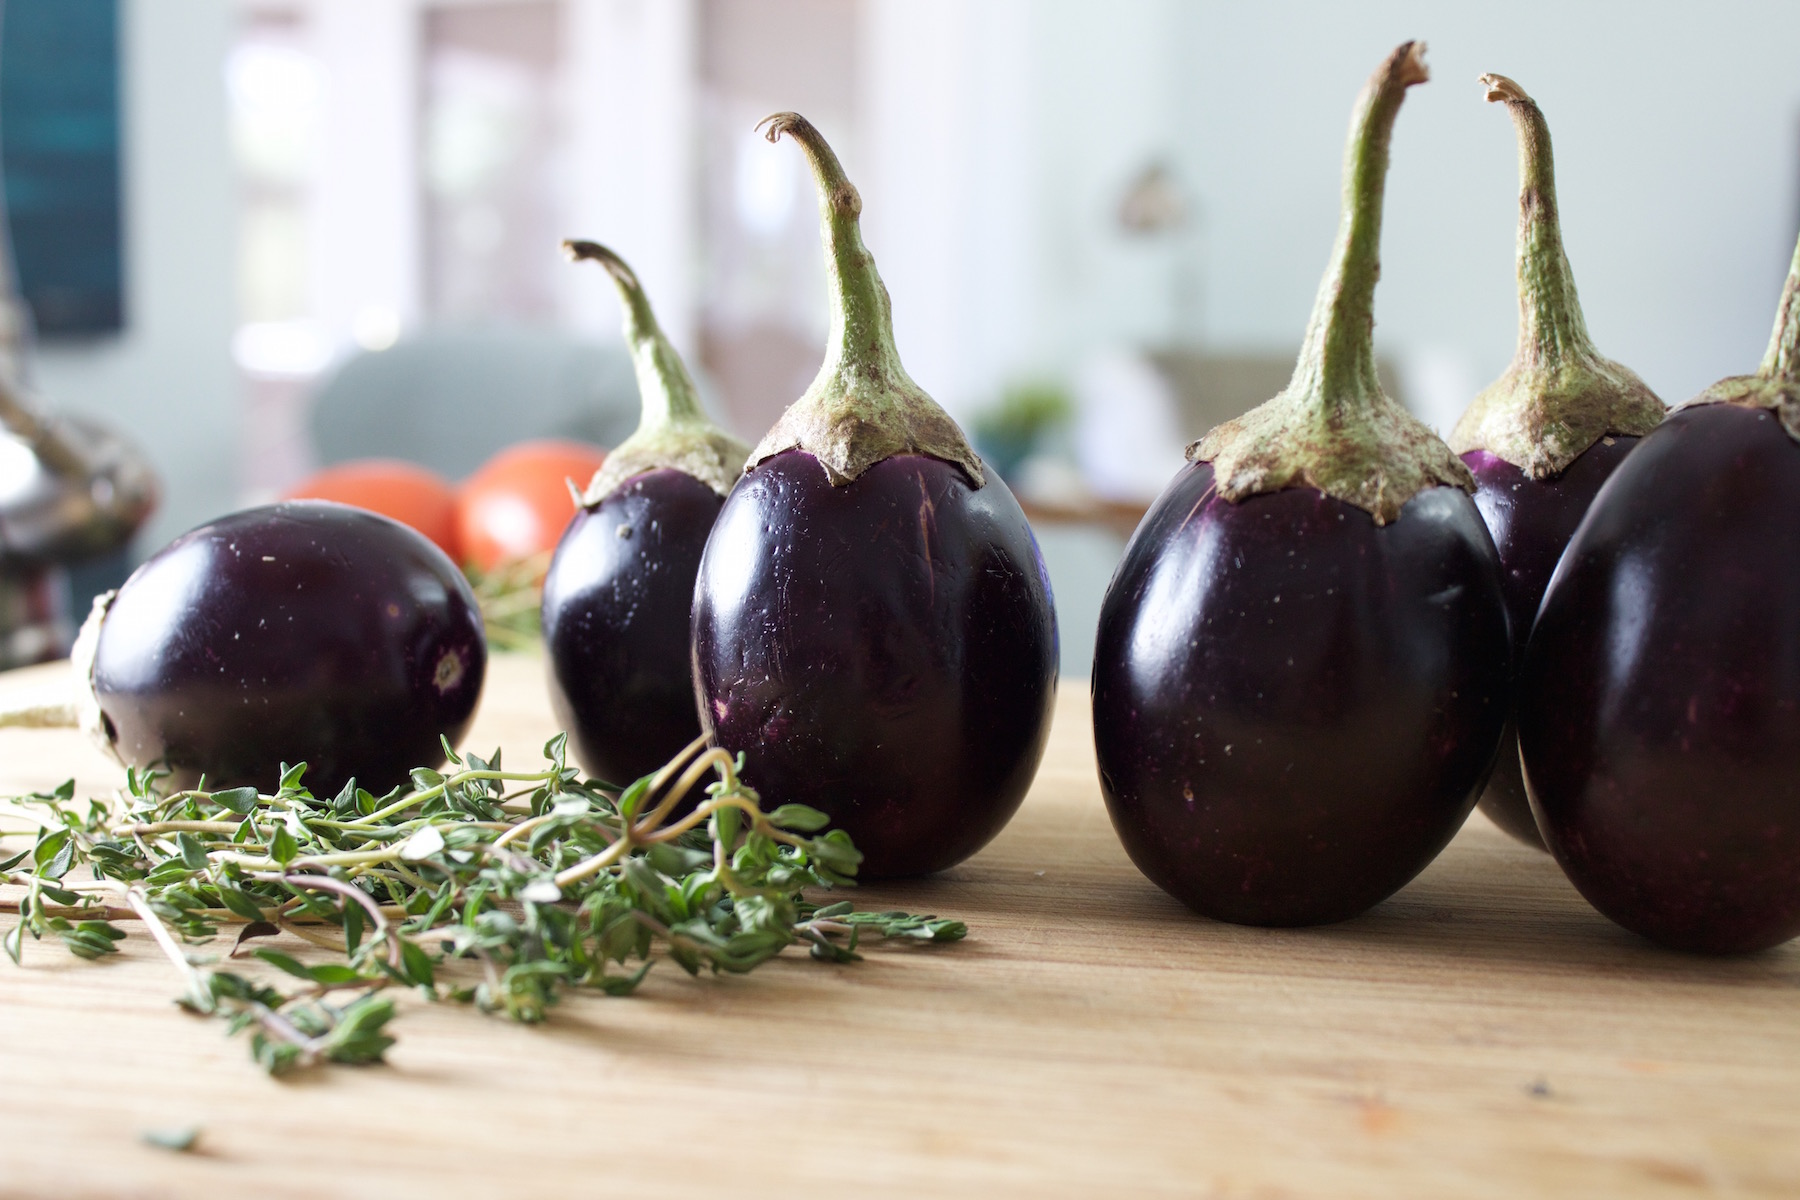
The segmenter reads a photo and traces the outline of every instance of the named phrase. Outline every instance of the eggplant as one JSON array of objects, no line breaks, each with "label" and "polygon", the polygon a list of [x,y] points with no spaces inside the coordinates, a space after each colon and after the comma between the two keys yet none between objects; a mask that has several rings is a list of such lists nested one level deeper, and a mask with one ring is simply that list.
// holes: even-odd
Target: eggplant
[{"label": "eggplant", "polygon": [[1580,892],[1603,914],[1630,930],[1672,948],[1717,955],[1763,950],[1800,935],[1800,563],[1800,277],[1797,246],[1767,353],[1756,375],[1724,379],[1679,407],[1632,451],[1603,487],[1567,548],[1545,593],[1520,676],[1518,732],[1527,793],[1549,849]]},{"label": "eggplant", "polygon": [[1046,744],[1057,678],[1057,633],[1048,576],[1025,516],[1003,481],[985,469],[956,423],[905,373],[893,342],[889,298],[858,230],[861,198],[820,133],[798,114],[782,113],[763,123],[771,142],[788,133],[801,145],[818,185],[831,314],[825,360],[815,381],[752,452],[746,473],[726,501],[703,554],[694,594],[692,664],[703,729],[717,745],[744,755],[746,776],[777,803],[798,802],[825,812],[863,851],[862,878],[912,876],[945,869],[974,853],[1001,829],[1023,800]]},{"label": "eggplant", "polygon": [[[1489,73],[1481,77],[1488,101],[1506,103],[1517,129],[1521,182],[1516,260],[1520,314],[1516,354],[1506,372],[1472,401],[1447,440],[1476,477],[1475,498],[1499,552],[1517,663],[1555,565],[1598,490],[1640,438],[1661,423],[1665,405],[1633,371],[1600,355],[1588,332],[1561,236],[1550,133],[1539,105],[1510,78]],[[1496,825],[1522,842],[1543,849],[1521,776],[1515,727],[1510,716],[1494,771],[1478,805]]]},{"label": "eggplant", "polygon": [[1092,678],[1094,732],[1102,793],[1115,828],[1131,858],[1152,882],[1205,916],[1268,927],[1315,924],[1353,917],[1393,893],[1424,868],[1460,828],[1489,772],[1504,721],[1511,650],[1497,553],[1473,501],[1471,472],[1435,434],[1380,391],[1371,340],[1382,200],[1392,126],[1407,88],[1428,78],[1420,42],[1398,47],[1372,76],[1359,99],[1346,152],[1343,219],[1293,378],[1285,392],[1187,447],[1188,461],[1135,531],[1103,601]]},{"label": "eggplant", "polygon": [[293,501],[233,513],[184,534],[144,562],[119,589],[98,599],[77,643],[75,665],[92,692],[76,699],[77,714],[123,764],[165,768],[177,787],[273,787],[286,764],[308,763],[306,783],[316,794],[334,794],[351,779],[378,794],[406,782],[413,766],[443,761],[442,740],[459,741],[474,716],[486,669],[486,649],[478,606],[462,574],[442,551],[415,530],[378,514],[329,501]]},{"label": "eggplant", "polygon": [[662,332],[637,276],[614,252],[593,242],[569,241],[564,246],[573,258],[599,261],[618,287],[624,312],[624,330],[639,382],[642,413],[637,431],[614,450],[595,474],[556,549],[545,578],[541,611],[552,706],[579,764],[593,777],[625,783],[655,771],[701,734],[690,669],[690,613],[701,553],[722,504],[740,473],[750,447],[707,420],[687,368]]}]

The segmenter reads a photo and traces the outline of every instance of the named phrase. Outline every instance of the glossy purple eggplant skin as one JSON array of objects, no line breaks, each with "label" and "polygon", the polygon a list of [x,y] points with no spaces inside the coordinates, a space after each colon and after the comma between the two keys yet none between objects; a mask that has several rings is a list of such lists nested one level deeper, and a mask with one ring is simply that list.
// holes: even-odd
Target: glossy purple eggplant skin
[{"label": "glossy purple eggplant skin", "polygon": [[[1513,638],[1515,667],[1522,658],[1532,624],[1557,562],[1596,493],[1639,439],[1631,436],[1610,436],[1593,445],[1557,476],[1535,481],[1511,463],[1486,451],[1471,451],[1461,456],[1476,478],[1478,489],[1474,498],[1494,540],[1503,570],[1503,590]],[[1478,803],[1483,813],[1508,834],[1539,849],[1545,848],[1531,811],[1520,768],[1515,724],[1509,715],[1493,773]]]},{"label": "glossy purple eggplant skin", "polygon": [[1216,495],[1211,464],[1198,463],[1179,473],[1135,532],[1103,602],[1092,677],[1095,739],[1103,796],[1124,848],[1149,879],[1198,912],[1221,920],[1267,927],[1318,924],[1354,917],[1397,891],[1431,861],[1463,824],[1491,767],[1506,712],[1510,653],[1498,558],[1469,495],[1444,485],[1422,491],[1383,527],[1365,511],[1306,487],[1274,491],[1234,504]]},{"label": "glossy purple eggplant skin", "polygon": [[1549,586],[1526,653],[1519,691],[1519,738],[1533,807],[1550,849],[1581,893],[1614,922],[1665,945],[1695,952],[1731,953],[1761,950],[1800,935],[1800,555],[1800,449],[1770,412],[1715,403],[1678,411],[1642,440],[1597,497]]},{"label": "glossy purple eggplant skin", "polygon": [[726,502],[706,548],[694,594],[694,680],[705,730],[718,746],[746,754],[745,779],[771,804],[798,802],[825,811],[865,855],[860,878],[915,876],[948,868],[973,854],[999,832],[1023,800],[1046,744],[1057,679],[1057,635],[1048,577],[1025,517],[1005,484],[991,472],[984,487],[973,489],[958,468],[932,458],[902,454],[881,461],[847,484],[833,487],[812,455],[790,450],[762,461],[740,481]]},{"label": "glossy purple eggplant skin", "polygon": [[407,781],[411,768],[443,762],[440,734],[454,743],[465,733],[480,698],[487,651],[477,603],[460,571],[441,550],[412,529],[366,510],[323,501],[296,501],[242,511],[192,530],[144,562],[120,589],[101,626],[93,676],[107,734],[122,759],[135,765],[168,764],[175,786],[192,787],[204,773],[208,786],[275,788],[282,764],[308,763],[305,783],[316,795],[333,796],[350,777],[377,795]]},{"label": "glossy purple eggplant skin", "polygon": [[623,785],[660,768],[700,734],[690,664],[690,614],[701,555],[724,498],[686,472],[664,468],[633,476],[595,506],[579,512],[562,537],[545,579],[542,612],[552,706],[577,760],[590,775]]}]

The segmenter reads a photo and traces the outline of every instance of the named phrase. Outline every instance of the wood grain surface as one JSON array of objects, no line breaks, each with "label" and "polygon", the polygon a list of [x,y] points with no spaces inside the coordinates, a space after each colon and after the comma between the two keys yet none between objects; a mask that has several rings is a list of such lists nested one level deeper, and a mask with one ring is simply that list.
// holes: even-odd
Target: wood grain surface
[{"label": "wood grain surface", "polygon": [[[406,1002],[387,1067],[326,1069],[275,1082],[251,1065],[244,1044],[172,1007],[174,974],[140,936],[114,961],[87,964],[46,943],[28,943],[25,970],[0,960],[0,1196],[196,1196],[849,1195],[1331,1197],[1800,1195],[1800,945],[1732,961],[1675,956],[1618,930],[1583,903],[1546,856],[1513,844],[1478,816],[1421,878],[1365,917],[1329,928],[1275,932],[1207,922],[1178,907],[1132,869],[1113,836],[1096,787],[1084,687],[1077,681],[1062,694],[1051,748],[1022,812],[986,852],[939,878],[861,890],[860,900],[966,918],[969,940],[945,948],[872,948],[864,963],[834,967],[791,954],[745,977],[689,979],[665,963],[634,998],[571,997],[543,1027],[526,1028],[457,1007]],[[552,730],[536,659],[497,659],[472,745],[527,763]],[[115,785],[120,773],[68,732],[0,731],[0,795],[75,777],[94,794]],[[199,1126],[197,1150],[182,1155],[145,1144],[144,1132]],[[0,691],[54,680],[59,667],[0,676]]]}]

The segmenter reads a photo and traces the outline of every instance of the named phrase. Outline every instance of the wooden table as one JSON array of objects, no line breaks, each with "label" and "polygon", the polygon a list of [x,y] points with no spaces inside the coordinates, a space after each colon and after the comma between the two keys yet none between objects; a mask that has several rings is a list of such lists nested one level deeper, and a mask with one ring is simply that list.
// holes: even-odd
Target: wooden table
[{"label": "wooden table", "polygon": [[[137,936],[116,961],[93,964],[29,941],[25,971],[0,961],[0,1196],[247,1196],[776,1195],[1581,1196],[1800,1195],[1800,946],[1719,962],[1666,953],[1617,929],[1582,903],[1547,857],[1515,845],[1478,817],[1424,876],[1368,916],[1330,928],[1279,932],[1222,925],[1190,915],[1144,880],[1119,850],[1097,793],[1083,686],[1062,695],[1051,749],[1021,814],[985,853],[934,880],[864,889],[859,900],[964,917],[972,935],[950,948],[876,948],[858,966],[824,966],[795,953],[744,977],[691,980],[665,964],[633,999],[571,998],[544,1027],[526,1028],[461,1008],[410,1004],[388,1067],[332,1068],[274,1082],[250,1065],[244,1044],[170,1006],[177,984],[166,964]],[[551,728],[535,659],[500,658],[472,745],[504,744],[510,762],[532,761]],[[118,775],[72,734],[0,731],[0,792],[53,784],[73,772],[85,789],[106,789]],[[143,1143],[146,1129],[201,1127],[197,1153],[175,1154]]]}]

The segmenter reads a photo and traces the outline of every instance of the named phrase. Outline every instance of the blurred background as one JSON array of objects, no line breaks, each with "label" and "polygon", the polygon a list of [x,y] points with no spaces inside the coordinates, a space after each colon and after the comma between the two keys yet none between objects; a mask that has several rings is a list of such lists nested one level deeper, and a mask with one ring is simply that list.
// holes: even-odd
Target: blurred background
[{"label": "blurred background", "polygon": [[29,382],[48,408],[99,417],[144,446],[165,486],[138,555],[208,517],[275,494],[320,465],[375,452],[413,457],[456,479],[506,442],[549,434],[615,444],[635,423],[636,391],[622,356],[616,299],[600,271],[561,260],[562,236],[603,239],[632,261],[719,417],[753,442],[817,370],[827,322],[815,207],[800,153],[752,132],[770,111],[801,110],[830,138],[864,196],[864,233],[892,295],[900,350],[912,375],[961,421],[1029,503],[1060,599],[1067,675],[1086,675],[1098,599],[1137,514],[1179,467],[1184,443],[1284,385],[1336,227],[1341,143],[1359,84],[1397,41],[1425,38],[1434,82],[1411,93],[1394,140],[1375,336],[1391,391],[1442,431],[1510,358],[1515,337],[1516,142],[1506,113],[1483,102],[1478,73],[1509,73],[1542,103],[1553,129],[1567,245],[1596,341],[1673,402],[1758,362],[1800,220],[1800,6],[1781,0],[1448,6],[1419,2],[1233,4],[1154,0],[6,0],[0,131],[20,285],[39,331]]}]

